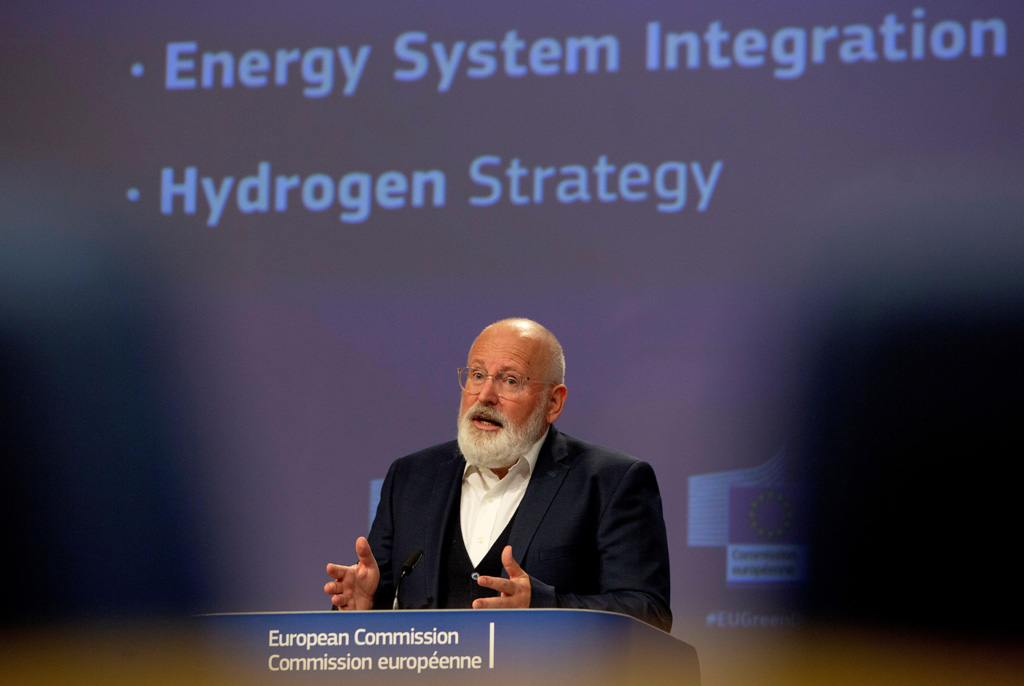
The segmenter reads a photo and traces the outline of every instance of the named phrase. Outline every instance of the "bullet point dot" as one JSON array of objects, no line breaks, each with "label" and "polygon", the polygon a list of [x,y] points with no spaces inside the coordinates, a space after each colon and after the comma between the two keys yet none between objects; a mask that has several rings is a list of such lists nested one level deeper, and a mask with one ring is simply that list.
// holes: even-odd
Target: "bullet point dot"
[{"label": "bullet point dot", "polygon": [[133,202],[139,201],[140,195],[140,191],[136,188],[131,188],[127,190],[126,195],[127,199]]},{"label": "bullet point dot", "polygon": [[137,78],[142,76],[144,72],[144,65],[140,62],[135,62],[131,67],[131,75]]}]

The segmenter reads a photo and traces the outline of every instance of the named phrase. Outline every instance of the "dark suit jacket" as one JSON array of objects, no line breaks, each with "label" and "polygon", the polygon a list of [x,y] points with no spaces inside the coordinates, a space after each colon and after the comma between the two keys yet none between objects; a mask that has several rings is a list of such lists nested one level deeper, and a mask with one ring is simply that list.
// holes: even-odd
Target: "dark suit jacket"
[{"label": "dark suit jacket", "polygon": [[[531,607],[596,609],[626,613],[667,631],[671,628],[669,560],[660,495],[652,468],[646,463],[615,450],[577,440],[551,427],[509,534],[513,555],[532,580]],[[436,608],[443,541],[447,521],[460,495],[465,462],[454,441],[416,452],[393,463],[384,482],[369,541],[382,575],[374,606],[390,609],[401,564],[417,547],[426,551],[418,567],[402,582],[400,602],[404,608]]]}]

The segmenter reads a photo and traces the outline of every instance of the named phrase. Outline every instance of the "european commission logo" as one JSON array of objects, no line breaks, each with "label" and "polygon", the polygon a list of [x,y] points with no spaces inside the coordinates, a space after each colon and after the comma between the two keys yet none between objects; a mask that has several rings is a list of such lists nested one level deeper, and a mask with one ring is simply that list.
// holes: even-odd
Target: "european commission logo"
[{"label": "european commission logo", "polygon": [[796,582],[806,579],[807,551],[803,532],[806,516],[801,488],[784,481],[785,458],[782,451],[763,465],[749,469],[693,476],[689,480],[689,518],[688,545],[698,547],[726,547],[726,581],[737,584]]}]

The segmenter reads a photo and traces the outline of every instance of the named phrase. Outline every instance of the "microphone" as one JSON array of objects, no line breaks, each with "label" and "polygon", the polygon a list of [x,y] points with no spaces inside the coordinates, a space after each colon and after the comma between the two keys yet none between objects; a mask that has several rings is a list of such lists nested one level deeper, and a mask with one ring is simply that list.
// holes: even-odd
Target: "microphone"
[{"label": "microphone", "polygon": [[396,583],[396,589],[392,609],[395,610],[399,609],[399,601],[398,597],[401,583],[405,576],[412,572],[421,559],[424,553],[422,549],[416,549],[406,560],[402,566],[399,577]]}]

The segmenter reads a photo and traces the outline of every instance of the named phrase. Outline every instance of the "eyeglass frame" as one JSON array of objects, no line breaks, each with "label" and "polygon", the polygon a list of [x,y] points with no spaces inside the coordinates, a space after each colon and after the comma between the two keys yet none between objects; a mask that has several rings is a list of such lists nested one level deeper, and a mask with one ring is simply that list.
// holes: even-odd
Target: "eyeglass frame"
[{"label": "eyeglass frame", "polygon": [[[472,371],[478,371],[484,373],[484,380],[490,379],[495,390],[496,395],[507,400],[516,401],[522,396],[523,390],[530,381],[536,384],[558,386],[561,382],[554,382],[540,381],[511,370],[504,370],[489,374],[486,369],[473,367],[461,368],[460,366],[457,370],[460,388],[464,391],[472,395],[479,395],[482,391],[484,382],[482,380],[480,390],[474,392],[468,389],[462,382],[462,372],[466,372],[468,382],[468,374]],[[503,395],[500,391],[501,385],[497,383],[495,377],[501,375],[512,375],[520,379],[522,383],[520,385],[516,395]]]}]

